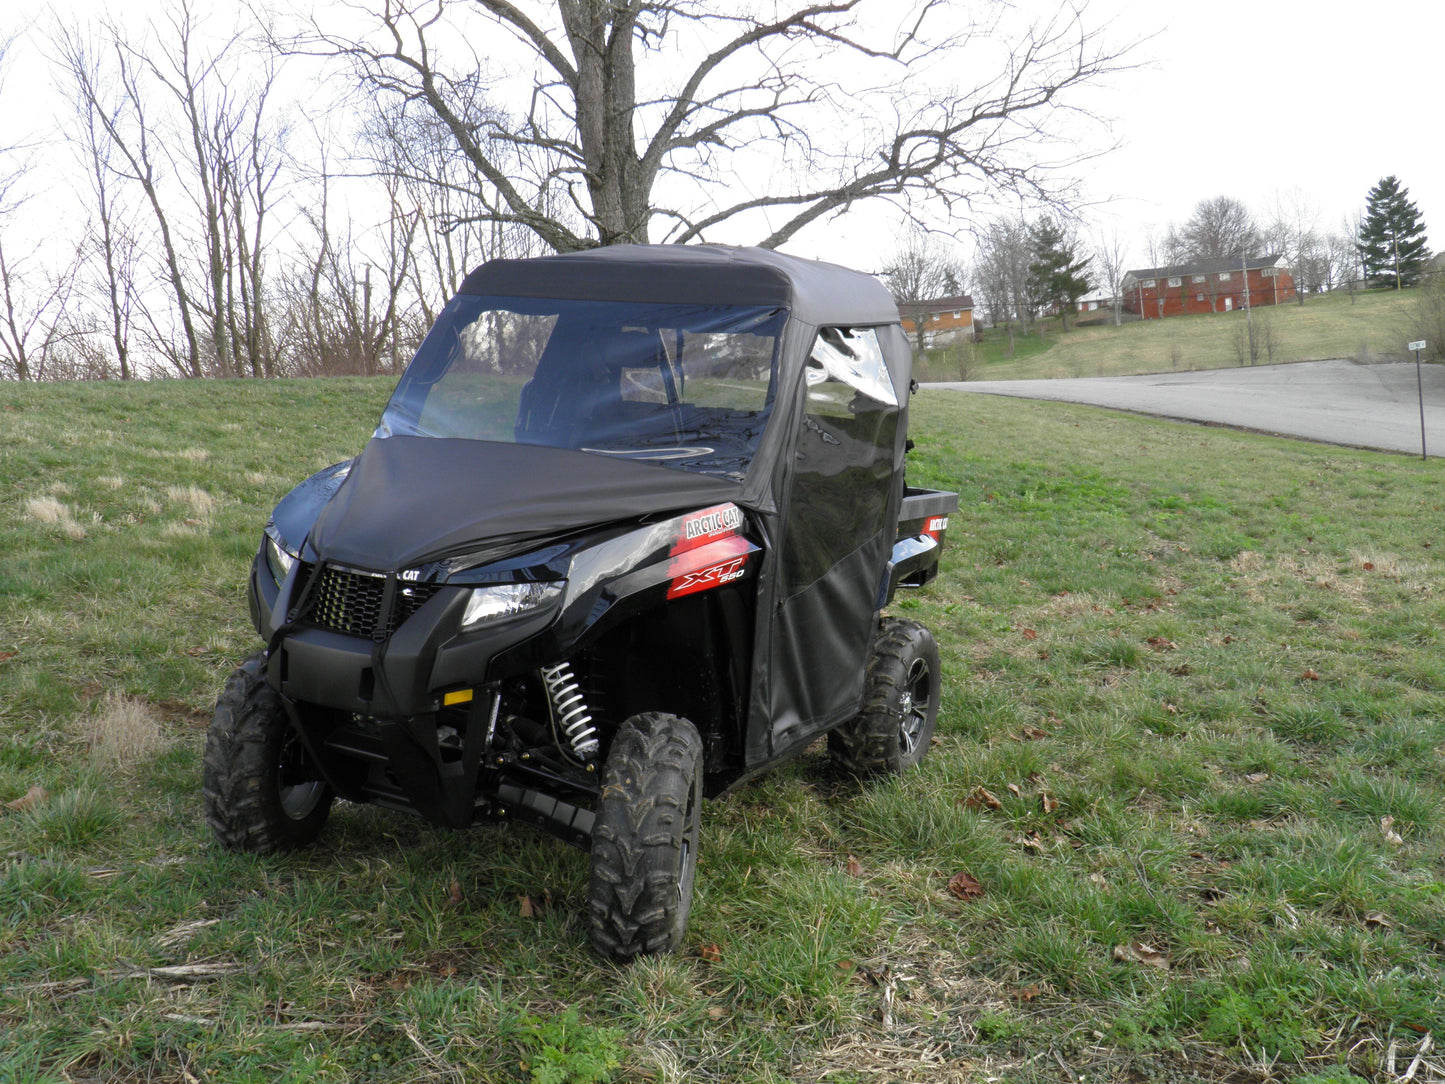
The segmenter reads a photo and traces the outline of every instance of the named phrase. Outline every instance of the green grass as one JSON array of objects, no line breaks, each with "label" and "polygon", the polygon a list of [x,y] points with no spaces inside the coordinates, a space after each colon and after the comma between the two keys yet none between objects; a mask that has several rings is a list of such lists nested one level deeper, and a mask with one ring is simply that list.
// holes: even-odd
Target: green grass
[{"label": "green grass", "polygon": [[[967,379],[1022,379],[1107,376],[1232,367],[1242,364],[1238,339],[1247,317],[1240,311],[1134,322],[1115,327],[1103,317],[1079,327],[1073,317],[1066,332],[1056,319],[1045,320],[1014,340],[1012,354],[1006,331],[990,328],[976,345],[931,350],[920,366],[919,380],[959,380],[959,353],[965,353]],[[1419,290],[1359,292],[1353,300],[1345,293],[1307,297],[1304,306],[1292,303],[1254,309],[1260,343],[1267,329],[1274,348],[1271,355],[1261,344],[1258,364],[1348,358],[1367,361],[1388,357],[1405,357],[1405,344],[1416,336],[1413,323],[1419,301]]]},{"label": "green grass", "polygon": [[[230,667],[256,647],[243,602],[246,568],[269,508],[294,480],[360,447],[389,388],[382,382],[352,381],[0,387],[0,804],[33,796],[0,822],[0,1081],[555,1080],[879,1081],[1238,1080],[1384,1080],[1392,1048],[1399,1075],[1445,1020],[1445,686],[1440,464],[1048,404],[923,393],[916,399],[911,479],[960,491],[940,581],[896,606],[936,630],[946,670],[938,743],[918,771],[863,787],[837,778],[818,751],[708,807],[693,921],[680,954],[618,970],[592,956],[580,925],[586,858],[523,828],[447,832],[383,810],[341,806],[315,850],[265,860],[218,852],[200,820],[199,755],[210,706]],[[101,757],[95,735],[117,727],[119,704],[161,736],[128,758]],[[981,899],[958,900],[946,886],[963,869],[984,887]]]}]

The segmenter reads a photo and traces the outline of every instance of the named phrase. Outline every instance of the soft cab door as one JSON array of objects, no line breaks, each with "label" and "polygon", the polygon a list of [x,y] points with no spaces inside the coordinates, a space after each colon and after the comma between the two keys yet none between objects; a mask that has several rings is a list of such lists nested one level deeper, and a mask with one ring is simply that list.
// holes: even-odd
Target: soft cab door
[{"label": "soft cab door", "polygon": [[779,566],[779,600],[771,642],[772,752],[777,753],[855,712],[873,631],[878,586],[891,547],[900,496],[901,452],[899,398],[879,340],[895,328],[820,329],[805,367],[804,412],[792,464]]}]

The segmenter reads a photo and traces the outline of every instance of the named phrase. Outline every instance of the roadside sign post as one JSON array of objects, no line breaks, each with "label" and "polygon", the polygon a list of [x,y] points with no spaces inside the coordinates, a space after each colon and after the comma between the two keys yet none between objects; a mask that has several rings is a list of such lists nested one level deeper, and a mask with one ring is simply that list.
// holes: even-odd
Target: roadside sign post
[{"label": "roadside sign post", "polygon": [[1417,384],[1420,406],[1422,444],[1422,460],[1426,460],[1426,444],[1425,417],[1423,395],[1423,385],[1420,353],[1427,348],[1427,341],[1422,340],[1408,343],[1408,349],[1414,352],[1417,365]]}]

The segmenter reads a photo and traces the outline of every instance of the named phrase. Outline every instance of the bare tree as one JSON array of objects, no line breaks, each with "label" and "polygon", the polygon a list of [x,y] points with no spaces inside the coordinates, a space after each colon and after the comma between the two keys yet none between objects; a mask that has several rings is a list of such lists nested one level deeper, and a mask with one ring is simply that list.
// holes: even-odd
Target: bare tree
[{"label": "bare tree", "polygon": [[[156,314],[148,310],[142,315],[151,333],[151,339],[181,375],[203,376],[200,340],[194,324],[194,305],[182,267],[181,249],[173,224],[173,213],[161,190],[165,173],[164,154],[155,147],[154,127],[148,113],[148,99],[142,90],[137,62],[118,26],[106,25],[99,42],[91,41],[78,30],[59,26],[53,38],[58,60],[73,81],[78,107],[96,118],[119,157],[115,174],[139,187],[151,212],[164,264],[164,277],[174,299],[183,342],[179,347],[163,330]],[[111,55],[113,83],[102,74],[100,54]]]},{"label": "bare tree", "polygon": [[[75,123],[66,130],[85,177],[94,218],[85,263],[89,270],[82,272],[87,289],[101,296],[105,327],[120,379],[125,380],[135,375],[131,358],[131,330],[138,299],[137,281],[138,243],[113,161],[116,152],[113,141],[105,134],[105,122],[96,114],[100,104],[95,96],[76,95],[72,103],[76,110]],[[87,369],[107,375],[110,369],[103,356],[103,349],[98,347],[90,353]],[[90,86],[99,86],[103,80],[92,53],[75,59],[91,66],[86,76]],[[73,78],[72,72],[61,78]]]},{"label": "bare tree", "polygon": [[[964,292],[967,273],[959,256],[942,237],[916,229],[897,247],[880,273],[900,307],[928,300],[959,295]],[[925,344],[925,325],[921,314],[913,317],[915,350],[922,351]]]},{"label": "bare tree", "polygon": [[1027,333],[1032,313],[1029,297],[1029,267],[1032,257],[1030,233],[1027,225],[1021,217],[1005,218],[994,219],[981,229],[977,237],[976,278],[986,300],[991,319],[995,325],[1003,323],[1010,338],[1010,355],[1013,349],[1015,318],[1022,333]]},{"label": "bare tree", "polygon": [[405,206],[399,178],[390,177],[389,213],[382,229],[358,235],[350,222],[338,229],[332,226],[330,204],[331,177],[323,162],[319,206],[301,212],[315,233],[314,243],[283,285],[283,314],[280,352],[285,371],[298,375],[372,374],[398,370],[419,342],[423,328],[408,320],[408,308],[416,301],[410,290],[414,280],[415,238],[422,216],[420,209]]},{"label": "bare tree", "polygon": [[[75,289],[78,256],[72,251],[67,265],[57,271],[48,271],[39,264],[41,240],[21,240],[15,225],[22,220],[26,202],[32,196],[34,160],[25,146],[12,145],[0,148],[0,376],[21,381],[45,379],[51,362],[63,346],[73,325],[66,319],[68,303]],[[5,57],[16,38],[0,38],[0,80],[5,72]]]},{"label": "bare tree", "polygon": [[1094,265],[1104,286],[1109,292],[1115,327],[1121,325],[1123,304],[1122,289],[1122,280],[1127,270],[1128,251],[1126,242],[1115,227],[1096,235],[1093,243]]},{"label": "bare tree", "polygon": [[1330,255],[1332,279],[1347,288],[1353,305],[1357,288],[1362,283],[1363,271],[1360,255],[1360,234],[1362,214],[1357,212],[1352,215],[1345,215],[1341,220],[1339,228],[1328,236],[1327,248]]},{"label": "bare tree", "polygon": [[1160,268],[1184,263],[1188,258],[1187,250],[1178,225],[1172,224],[1162,228],[1152,224],[1145,227],[1143,238],[1146,260],[1151,268]]},{"label": "bare tree", "polygon": [[[346,59],[368,91],[425,108],[440,121],[475,173],[477,207],[461,220],[523,224],[556,251],[620,242],[703,240],[722,227],[751,229],[765,247],[781,246],[809,224],[871,199],[955,209],[982,193],[1004,190],[1038,198],[1056,194],[1068,169],[1088,157],[1082,152],[1049,159],[1020,152],[1020,141],[1048,134],[1066,118],[1076,134],[1079,114],[1071,93],[1123,67],[1126,49],[1112,48],[1086,22],[1082,5],[1016,29],[1000,12],[988,24],[974,24],[943,0],[918,0],[902,16],[868,0],[832,0],[756,14],[751,8],[707,8],[693,0],[544,0],[378,0],[376,37],[363,43],[315,25],[285,48]],[[502,116],[492,103],[481,58],[452,53],[466,41],[494,40],[499,33],[512,37],[542,72],[523,115]],[[984,57],[1007,34],[1013,47],[995,74],[964,90],[926,81],[948,56],[950,72],[986,70]],[[748,192],[731,183],[751,166],[771,171],[765,192]]]},{"label": "bare tree", "polygon": [[181,375],[267,375],[273,370],[271,339],[266,327],[265,264],[267,221],[284,151],[284,129],[271,122],[267,107],[276,73],[273,64],[246,56],[236,33],[204,49],[201,22],[188,0],[174,0],[135,36],[108,22],[92,34],[61,24],[52,35],[56,61],[70,87],[82,130],[102,236],[101,244],[112,300],[110,321],[119,351],[123,350],[122,271],[113,211],[127,188],[137,193],[150,214],[150,245],[163,265],[159,274],[171,298],[168,312],[147,303],[139,312],[140,335]]},{"label": "bare tree", "polygon": [[36,265],[38,243],[19,256],[7,251],[5,237],[7,223],[24,206],[24,200],[10,198],[11,186],[0,180],[0,277],[0,374],[21,381],[47,379],[52,362],[76,331],[66,313],[75,287],[79,262],[79,250],[74,250],[65,266],[51,273]]},{"label": "bare tree", "polygon": [[539,255],[549,251],[532,231],[515,223],[482,222],[479,230],[475,221],[486,216],[477,193],[483,188],[469,159],[459,150],[440,120],[431,111],[409,108],[406,102],[382,102],[369,118],[362,135],[361,160],[388,193],[394,219],[404,205],[416,217],[415,252],[410,261],[411,289],[423,320],[429,325],[466,275],[482,259]]},{"label": "bare tree", "polygon": [[[284,142],[284,131],[269,123],[266,111],[277,71],[269,60],[256,67],[250,58],[239,58],[240,37],[234,33],[208,52],[197,51],[199,21],[188,0],[175,0],[165,13],[163,36],[143,46],[125,45],[132,58],[145,66],[157,87],[168,93],[180,119],[190,161],[187,171],[206,259],[200,288],[192,293],[209,324],[209,345],[218,373],[265,376],[270,372],[269,343],[264,324],[264,227]],[[243,67],[257,74],[248,80],[239,74]]]},{"label": "bare tree", "polygon": [[1297,186],[1287,191],[1275,190],[1266,203],[1266,223],[1260,235],[1262,243],[1270,253],[1283,255],[1293,269],[1298,303],[1303,306],[1306,294],[1322,289],[1321,251],[1323,243],[1318,231],[1319,209],[1312,199]]},{"label": "bare tree", "polygon": [[1203,259],[1253,256],[1260,240],[1259,231],[1249,210],[1242,202],[1223,195],[1199,201],[1191,217],[1179,230],[1179,238],[1182,242],[1187,259]]}]

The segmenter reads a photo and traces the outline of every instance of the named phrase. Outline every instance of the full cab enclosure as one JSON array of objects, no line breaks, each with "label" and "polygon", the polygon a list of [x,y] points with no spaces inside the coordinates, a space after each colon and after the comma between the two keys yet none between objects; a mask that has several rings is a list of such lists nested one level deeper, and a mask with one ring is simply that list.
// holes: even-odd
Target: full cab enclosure
[{"label": "full cab enclosure", "polygon": [[902,770],[926,754],[939,702],[938,651],[926,628],[883,613],[896,591],[932,580],[956,494],[908,489],[904,476],[911,355],[892,296],[871,276],[766,250],[697,246],[618,246],[536,259],[491,261],[466,277],[402,376],[373,436],[358,456],[303,481],[275,508],[250,571],[250,610],[263,647],[233,674],[218,702],[205,753],[207,819],[225,847],[264,852],[306,845],[319,835],[334,797],[406,810],[448,827],[520,818],[591,852],[588,922],[594,946],[615,960],[677,947],[683,935],[695,872],[701,803],[803,750],[823,733],[841,766],[860,775]]}]

